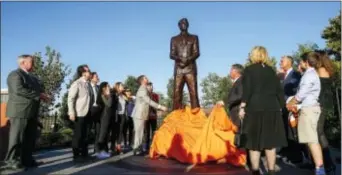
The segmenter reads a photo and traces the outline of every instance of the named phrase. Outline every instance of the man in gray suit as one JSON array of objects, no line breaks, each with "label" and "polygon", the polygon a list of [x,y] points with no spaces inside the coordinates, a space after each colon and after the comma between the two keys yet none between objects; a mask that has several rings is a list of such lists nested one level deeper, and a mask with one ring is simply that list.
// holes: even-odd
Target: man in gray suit
[{"label": "man in gray suit", "polygon": [[137,92],[136,97],[135,106],[133,110],[132,115],[134,126],[135,133],[133,150],[134,148],[134,155],[136,155],[138,150],[140,149],[141,151],[142,147],[143,135],[144,134],[145,124],[146,120],[148,120],[149,110],[150,105],[152,107],[160,110],[167,111],[166,107],[159,104],[150,99],[149,94],[147,89],[147,85],[149,82],[148,78],[144,75],[142,75],[138,77],[138,82],[140,86]]},{"label": "man in gray suit", "polygon": [[68,94],[68,109],[69,119],[74,122],[74,133],[72,141],[73,155],[74,161],[78,162],[82,162],[88,159],[88,152],[87,133],[91,112],[90,107],[94,104],[94,99],[90,94],[92,90],[89,81],[91,77],[90,71],[88,67],[84,65],[82,65],[77,68],[78,79],[73,82],[70,87]]},{"label": "man in gray suit", "polygon": [[11,72],[8,76],[7,81],[9,96],[7,105],[6,114],[9,119],[11,125],[10,128],[10,136],[8,150],[5,160],[8,168],[14,170],[22,169],[25,167],[30,167],[37,166],[37,162],[33,158],[32,154],[34,150],[35,140],[37,131],[39,104],[41,99],[46,101],[50,99],[46,94],[42,93],[42,87],[40,87],[39,80],[30,73],[33,67],[33,56],[29,55],[20,55],[18,59],[19,68]]}]

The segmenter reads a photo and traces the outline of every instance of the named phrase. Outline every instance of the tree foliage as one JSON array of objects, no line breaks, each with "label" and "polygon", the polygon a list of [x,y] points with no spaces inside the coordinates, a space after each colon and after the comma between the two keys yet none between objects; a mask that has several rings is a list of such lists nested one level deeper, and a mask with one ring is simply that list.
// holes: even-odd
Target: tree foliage
[{"label": "tree foliage", "polygon": [[68,106],[67,102],[68,94],[68,89],[69,89],[71,85],[74,80],[75,79],[70,79],[68,83],[66,84],[66,88],[67,90],[62,97],[61,104],[59,110],[58,122],[65,126],[70,126],[70,121],[67,119],[69,118],[68,115]]},{"label": "tree foliage", "polygon": [[124,82],[124,85],[131,90],[132,94],[136,94],[137,91],[139,87],[139,85],[137,81],[137,78],[135,76],[129,75]]},{"label": "tree foliage", "polygon": [[210,73],[201,81],[200,85],[202,88],[203,95],[202,98],[202,106],[204,107],[208,107],[215,104],[218,101],[227,99],[229,91],[231,88],[232,84],[229,78],[227,77],[221,77],[215,73]]},{"label": "tree foliage", "polygon": [[34,61],[34,67],[33,74],[39,78],[40,82],[44,88],[45,92],[51,96],[51,101],[48,103],[42,102],[40,109],[40,115],[43,116],[47,115],[51,111],[55,108],[58,108],[60,105],[60,103],[55,103],[60,96],[60,92],[62,88],[62,85],[64,82],[65,77],[69,75],[71,71],[71,69],[61,61],[61,54],[47,45],[45,54],[43,55],[39,52],[34,53],[35,58]]},{"label": "tree foliage", "polygon": [[308,43],[301,44],[297,44],[297,50],[292,53],[292,57],[294,58],[294,66],[296,69],[300,61],[300,56],[305,53],[319,49],[318,45],[316,43],[310,42],[306,42]]},{"label": "tree foliage", "polygon": [[329,24],[323,31],[321,35],[322,38],[326,40],[326,43],[327,47],[337,52],[341,52],[341,11],[340,11],[338,16],[337,16],[333,18],[329,19]]}]

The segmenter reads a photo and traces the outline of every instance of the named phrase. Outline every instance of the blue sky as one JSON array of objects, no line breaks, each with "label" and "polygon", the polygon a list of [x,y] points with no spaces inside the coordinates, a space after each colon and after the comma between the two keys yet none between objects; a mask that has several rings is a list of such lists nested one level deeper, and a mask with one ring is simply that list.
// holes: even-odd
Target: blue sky
[{"label": "blue sky", "polygon": [[62,60],[72,68],[73,73],[79,64],[87,63],[93,71],[98,72],[101,80],[110,82],[112,84],[117,81],[124,81],[127,75],[135,75],[146,74],[154,83],[155,91],[166,92],[166,85],[173,72],[173,63],[169,58],[169,46],[170,38],[179,33],[177,23],[180,18],[188,17],[190,25],[189,32],[199,35],[201,55],[198,61],[199,73],[198,77],[200,82],[209,72],[214,72],[222,76],[227,75],[231,65],[235,63],[244,63],[251,48],[256,45],[264,45],[269,51],[270,55],[279,58],[285,54],[291,54],[297,47],[297,43],[315,42],[321,47],[325,47],[325,42],[320,38],[320,34],[324,27],[328,25],[328,19],[337,15],[340,8],[340,2],[1,2],[1,88],[7,88],[6,79],[9,72],[16,68],[16,56],[26,53],[44,52],[47,44],[62,54]]}]

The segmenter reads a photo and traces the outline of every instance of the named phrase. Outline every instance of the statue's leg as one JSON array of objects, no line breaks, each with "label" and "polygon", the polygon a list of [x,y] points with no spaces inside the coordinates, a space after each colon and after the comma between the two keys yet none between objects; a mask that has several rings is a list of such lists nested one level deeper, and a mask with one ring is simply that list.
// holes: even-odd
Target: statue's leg
[{"label": "statue's leg", "polygon": [[173,110],[181,109],[183,106],[182,102],[183,96],[183,91],[185,82],[184,75],[182,74],[176,74],[174,77],[174,83],[173,100]]},{"label": "statue's leg", "polygon": [[191,109],[198,108],[200,107],[198,96],[197,85],[197,74],[193,73],[189,73],[185,75],[185,81],[187,85],[189,92],[191,104]]}]

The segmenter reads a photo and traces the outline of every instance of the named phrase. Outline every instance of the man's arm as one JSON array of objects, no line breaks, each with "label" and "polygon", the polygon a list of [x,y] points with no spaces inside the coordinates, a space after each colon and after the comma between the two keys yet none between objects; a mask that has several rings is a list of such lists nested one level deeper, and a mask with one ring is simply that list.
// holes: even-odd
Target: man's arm
[{"label": "man's arm", "polygon": [[292,102],[296,102],[297,103],[303,101],[304,99],[310,92],[308,91],[312,85],[310,76],[307,76],[310,74],[307,74],[303,76],[300,82],[299,89],[295,96],[296,97],[292,99],[296,101],[292,101]]},{"label": "man's arm", "polygon": [[18,73],[16,72],[11,72],[8,77],[7,82],[9,89],[12,89],[14,94],[19,95],[17,96],[22,96],[29,99],[39,100],[40,96],[40,92],[37,91],[32,89],[25,88],[23,85],[24,83],[22,79]]},{"label": "man's arm", "polygon": [[68,95],[68,112],[69,116],[75,116],[76,112],[75,107],[76,99],[78,92],[78,85],[77,81],[73,83],[72,84],[69,90]]},{"label": "man's arm", "polygon": [[170,59],[175,60],[175,61],[179,60],[179,57],[177,56],[175,42],[174,43],[174,38],[175,37],[171,38],[170,45]]},{"label": "man's arm", "polygon": [[195,61],[200,55],[199,46],[199,41],[198,36],[195,35],[194,37],[195,39],[194,38],[194,43],[192,47],[192,54],[189,60],[191,61]]},{"label": "man's arm", "polygon": [[277,75],[273,78],[275,78],[274,81],[275,84],[276,82],[276,88],[278,101],[282,109],[285,105],[285,96],[283,87],[281,85],[279,77]]},{"label": "man's arm", "polygon": [[145,89],[140,89],[138,93],[141,93],[140,98],[143,98],[141,99],[150,105],[150,106],[154,108],[158,109],[162,108],[160,107],[162,106],[152,100],[149,96],[147,90]]},{"label": "man's arm", "polygon": [[241,79],[243,77],[240,77],[236,85],[236,90],[235,92],[237,93],[231,94],[230,98],[227,99],[227,103],[229,108],[231,108],[231,106],[233,106],[237,105],[241,103],[243,89]]}]

